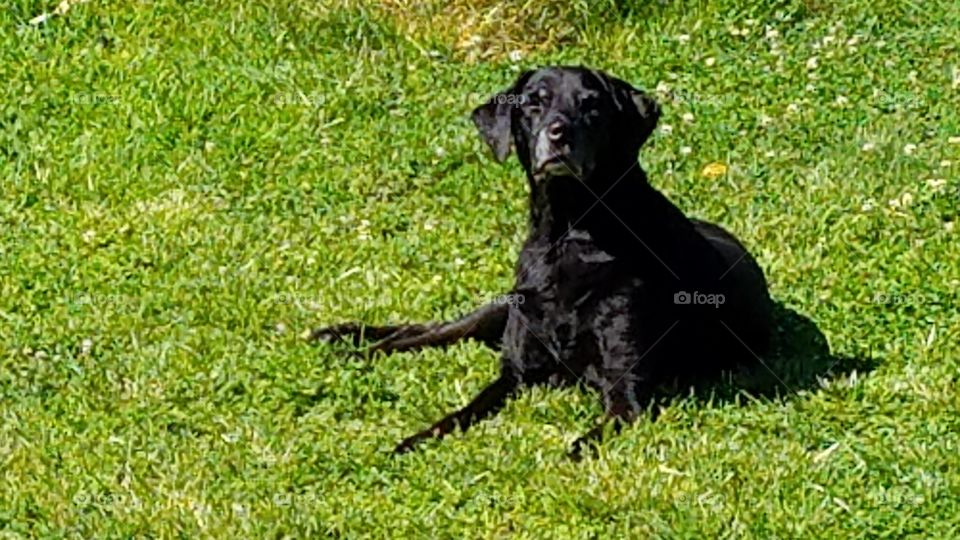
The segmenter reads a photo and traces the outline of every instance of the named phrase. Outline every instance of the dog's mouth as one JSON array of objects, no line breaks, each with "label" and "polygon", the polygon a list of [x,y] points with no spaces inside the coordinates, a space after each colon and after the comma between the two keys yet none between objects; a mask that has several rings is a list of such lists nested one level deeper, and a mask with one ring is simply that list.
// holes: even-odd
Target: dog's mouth
[{"label": "dog's mouth", "polygon": [[582,174],[582,170],[578,165],[569,162],[558,156],[550,156],[538,164],[534,171],[534,176],[538,178],[559,177],[573,177],[580,178]]}]

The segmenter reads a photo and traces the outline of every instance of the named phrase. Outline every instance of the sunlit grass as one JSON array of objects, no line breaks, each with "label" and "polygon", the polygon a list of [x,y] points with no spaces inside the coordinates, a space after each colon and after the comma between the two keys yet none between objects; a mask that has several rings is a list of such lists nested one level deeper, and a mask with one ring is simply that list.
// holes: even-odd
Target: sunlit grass
[{"label": "sunlit grass", "polygon": [[[285,3],[223,2],[79,3],[37,25],[28,22],[57,3],[19,0],[0,11],[0,417],[0,530],[14,537],[563,537],[895,537],[950,538],[960,536],[958,382],[960,367],[959,259],[960,127],[957,49],[960,9],[955,3],[859,2],[618,2],[611,5],[561,2]],[[775,397],[676,397],[655,422],[639,422],[602,446],[599,458],[575,465],[564,458],[567,446],[602,412],[594,394],[540,388],[521,395],[491,422],[398,460],[387,453],[399,439],[469,399],[496,374],[497,356],[475,344],[359,362],[298,338],[308,326],[359,318],[375,322],[447,318],[508,290],[526,219],[525,183],[517,164],[495,165],[473,131],[468,111],[531,65],[583,61],[656,93],[665,108],[659,131],[640,157],[653,183],[691,215],[716,221],[735,232],[757,255],[778,301],[815,322],[837,357],[871,359],[875,369],[825,372],[822,381]]]}]

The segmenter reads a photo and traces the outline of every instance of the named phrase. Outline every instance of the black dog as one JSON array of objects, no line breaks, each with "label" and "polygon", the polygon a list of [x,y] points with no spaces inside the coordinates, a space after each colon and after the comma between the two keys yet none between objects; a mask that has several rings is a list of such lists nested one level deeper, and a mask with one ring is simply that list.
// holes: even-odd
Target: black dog
[{"label": "black dog", "polygon": [[[524,302],[490,304],[454,322],[373,327],[354,322],[313,331],[314,339],[379,339],[367,350],[389,352],[450,343],[472,337],[502,350],[501,375],[467,406],[401,442],[395,450],[403,453],[426,439],[439,438],[459,427],[463,431],[476,421],[495,412],[525,383],[585,383],[603,393],[607,418],[619,426],[634,419],[647,406],[658,383],[679,376],[713,372],[759,358],[767,349],[771,328],[771,303],[764,275],[753,258],[733,236],[716,225],[689,219],[650,184],[636,161],[640,147],[655,129],[660,113],[657,102],[622,80],[581,67],[552,67],[523,73],[513,86],[473,111],[473,121],[501,163],[514,146],[530,184],[529,236],[521,252],[513,295]],[[602,436],[603,422],[573,444],[573,455],[579,455],[582,444]]]}]

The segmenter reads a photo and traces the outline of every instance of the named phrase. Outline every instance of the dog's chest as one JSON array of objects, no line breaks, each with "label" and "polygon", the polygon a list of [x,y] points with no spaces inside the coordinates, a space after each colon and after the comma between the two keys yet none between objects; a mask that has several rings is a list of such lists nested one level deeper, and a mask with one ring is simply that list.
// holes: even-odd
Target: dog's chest
[{"label": "dog's chest", "polygon": [[575,356],[577,351],[584,348],[584,340],[593,339],[592,328],[597,302],[605,296],[618,277],[615,258],[597,247],[587,232],[572,229],[555,245],[523,250],[516,292],[523,301],[513,306],[511,316],[520,331],[512,336],[516,343],[506,343],[507,347],[522,351],[523,360],[527,366],[562,363],[570,370],[580,371],[583,367]]}]

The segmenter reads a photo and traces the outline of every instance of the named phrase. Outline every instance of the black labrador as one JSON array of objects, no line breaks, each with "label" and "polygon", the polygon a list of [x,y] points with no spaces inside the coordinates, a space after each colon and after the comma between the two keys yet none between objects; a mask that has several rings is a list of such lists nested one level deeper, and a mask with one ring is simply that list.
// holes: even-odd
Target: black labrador
[{"label": "black labrador", "polygon": [[397,453],[411,450],[419,443],[469,426],[496,411],[525,384],[586,384],[602,392],[606,413],[603,421],[573,444],[572,455],[578,456],[584,444],[601,438],[606,421],[613,421],[615,430],[638,416],[650,404],[657,384],[684,375],[713,373],[761,358],[770,343],[772,304],[761,268],[735,237],[718,226],[689,218],[651,185],[637,161],[639,149],[655,129],[661,110],[653,98],[620,79],[584,67],[551,67],[523,73],[510,87],[473,111],[472,120],[501,163],[514,147],[529,181],[529,234],[520,255],[512,297],[523,301],[489,304],[453,322],[380,326],[349,323],[314,330],[312,339],[378,340],[365,351],[393,352],[447,344],[470,337],[502,350],[500,376],[467,405],[398,444]]}]

